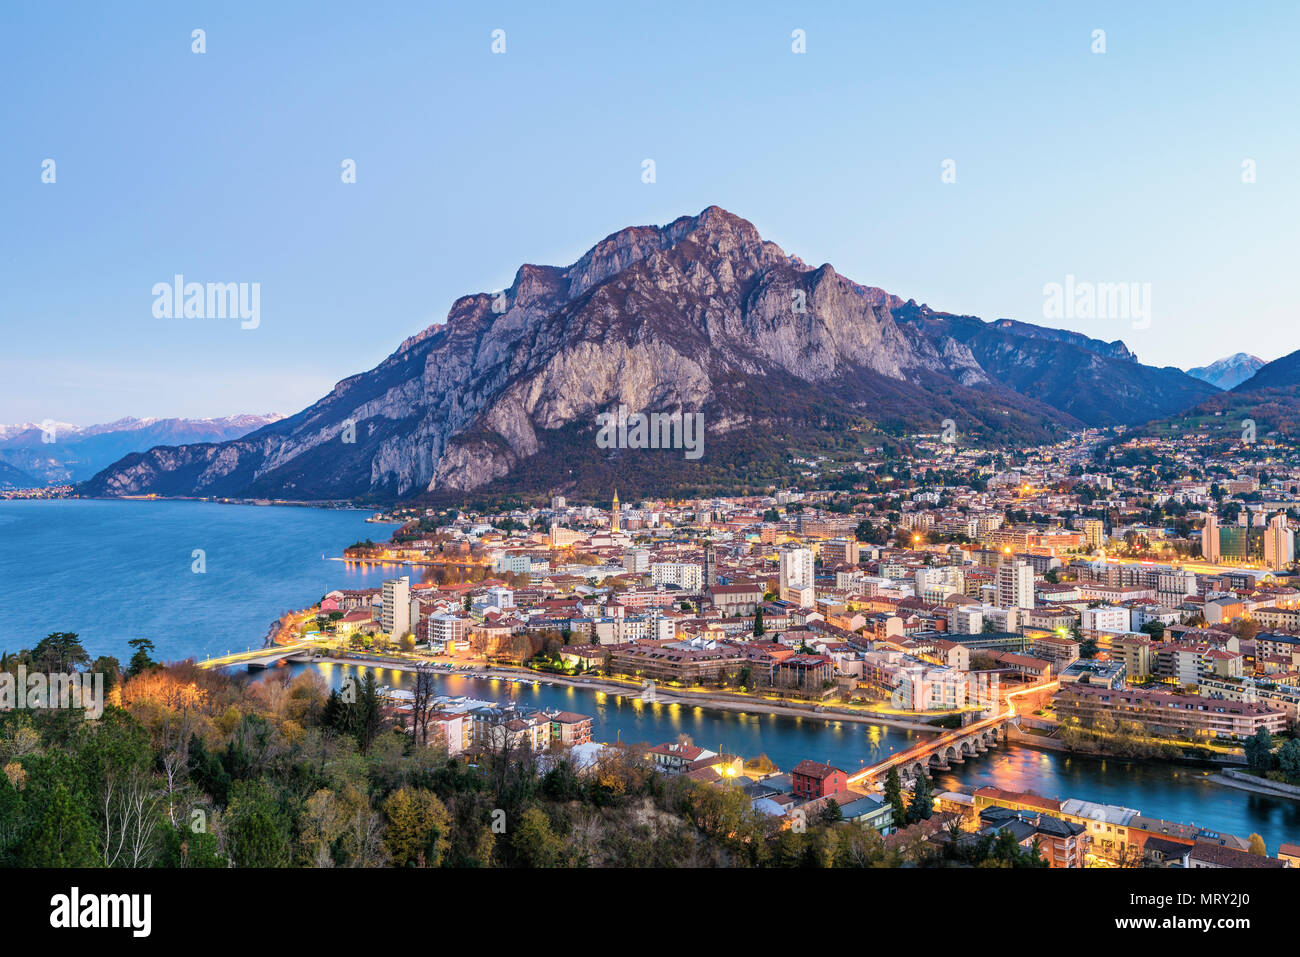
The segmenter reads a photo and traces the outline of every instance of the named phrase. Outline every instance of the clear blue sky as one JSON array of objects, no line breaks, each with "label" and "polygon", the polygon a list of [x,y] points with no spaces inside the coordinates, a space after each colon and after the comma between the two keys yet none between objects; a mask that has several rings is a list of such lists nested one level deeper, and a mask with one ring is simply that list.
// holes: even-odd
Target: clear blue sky
[{"label": "clear blue sky", "polygon": [[[665,222],[715,203],[753,221],[765,236],[814,265],[828,261],[846,276],[949,311],[1043,322],[1043,285],[1073,274],[1083,280],[1151,282],[1153,319],[1145,331],[1119,320],[1070,322],[1080,332],[1127,341],[1143,361],[1189,367],[1241,350],[1271,359],[1300,347],[1295,236],[1300,218],[1296,3],[1001,4],[523,3],[64,3],[9,1],[0,10],[0,225],[0,422],[52,419],[84,424],[127,415],[203,415],[298,410],[445,314],[457,295],[506,286],[521,262],[564,264],[621,226]],[[192,280],[261,282],[261,327],[249,331],[231,321],[154,319],[151,287],[178,272]],[[340,183],[343,159],[357,160],[358,183]],[[507,54],[491,54],[491,31],[506,30]],[[207,53],[191,53],[192,29],[206,29]],[[807,54],[791,53],[792,29],[806,30]],[[1240,182],[1244,158],[1257,161],[1258,183]],[[1091,31],[1105,29],[1107,53],[1090,53]],[[657,161],[657,183],[641,183],[642,159]],[[57,161],[57,183],[41,183],[43,159]],[[957,183],[941,183],[941,162],[956,160]]]}]

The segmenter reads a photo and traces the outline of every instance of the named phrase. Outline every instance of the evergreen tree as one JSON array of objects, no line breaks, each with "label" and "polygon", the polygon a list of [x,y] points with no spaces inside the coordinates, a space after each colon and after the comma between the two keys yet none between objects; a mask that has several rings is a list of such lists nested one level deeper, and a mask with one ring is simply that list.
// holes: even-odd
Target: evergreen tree
[{"label": "evergreen tree", "polygon": [[753,633],[756,637],[761,636],[765,633],[765,628],[763,620],[763,612],[761,606],[756,609],[753,629]]},{"label": "evergreen tree", "polygon": [[840,805],[832,797],[820,811],[818,817],[821,824],[830,825],[843,821],[843,814]]},{"label": "evergreen tree", "polygon": [[896,766],[889,769],[884,790],[884,797],[892,809],[894,827],[903,827],[907,822],[907,815],[906,808],[902,794],[900,776]]},{"label": "evergreen tree", "polygon": [[129,661],[126,675],[128,679],[159,666],[158,663],[152,659],[151,654],[155,649],[154,643],[149,639],[140,637],[129,640],[128,644],[136,650]]},{"label": "evergreen tree", "polygon": [[77,633],[56,632],[48,635],[33,648],[31,654],[32,663],[35,669],[51,673],[70,673],[79,665],[84,665],[90,663],[90,657],[80,642]]},{"label": "evergreen tree", "polygon": [[1273,758],[1272,753],[1273,743],[1271,734],[1265,727],[1260,727],[1254,736],[1246,740],[1244,748],[1248,765],[1252,770],[1267,771],[1271,769]]},{"label": "evergreen tree", "polygon": [[923,773],[918,776],[914,789],[912,802],[908,810],[908,823],[915,823],[923,820],[927,820],[933,815],[933,791],[929,780]]},{"label": "evergreen tree", "polygon": [[53,788],[42,812],[28,835],[20,852],[25,866],[49,868],[86,867],[97,863],[95,831],[92,822],[86,812],[72,797],[63,783],[59,782]]}]

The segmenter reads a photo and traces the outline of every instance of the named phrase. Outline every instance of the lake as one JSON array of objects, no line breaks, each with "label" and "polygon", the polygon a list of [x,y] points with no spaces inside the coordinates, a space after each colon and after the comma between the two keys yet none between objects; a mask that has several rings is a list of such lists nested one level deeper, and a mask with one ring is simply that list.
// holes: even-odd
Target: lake
[{"label": "lake", "polygon": [[[284,611],[309,606],[331,589],[370,587],[403,573],[419,581],[419,569],[351,565],[335,560],[354,541],[388,537],[393,526],[365,522],[371,511],[175,501],[0,500],[0,648],[11,652],[33,644],[52,631],[76,631],[92,656],[111,654],[124,663],[132,653],[126,641],[139,636],[153,640],[161,660],[196,659],[260,646],[272,622]],[[197,571],[196,549],[202,551],[202,571]]]}]

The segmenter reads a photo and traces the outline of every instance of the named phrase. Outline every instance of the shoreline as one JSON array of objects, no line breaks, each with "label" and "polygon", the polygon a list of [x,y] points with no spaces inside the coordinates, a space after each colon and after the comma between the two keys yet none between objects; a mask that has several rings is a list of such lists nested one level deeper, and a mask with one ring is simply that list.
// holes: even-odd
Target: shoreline
[{"label": "shoreline", "polygon": [[1072,748],[1054,738],[1026,733],[1023,729],[1011,725],[1008,732],[1008,742],[1037,750],[1067,755],[1104,760],[1156,762],[1163,764],[1202,767],[1211,767],[1223,769],[1240,766],[1242,762],[1226,756],[1220,758],[1203,758],[1182,756],[1174,758],[1151,756],[1120,755],[1102,750],[1094,751]]},{"label": "shoreline", "polygon": [[[1263,796],[1285,799],[1300,802],[1300,788],[1288,785],[1281,785],[1276,782],[1256,781],[1246,780],[1235,776],[1231,777],[1221,773],[1217,773],[1209,776],[1209,780],[1218,785]],[[1238,770],[1234,768],[1225,770]]]}]

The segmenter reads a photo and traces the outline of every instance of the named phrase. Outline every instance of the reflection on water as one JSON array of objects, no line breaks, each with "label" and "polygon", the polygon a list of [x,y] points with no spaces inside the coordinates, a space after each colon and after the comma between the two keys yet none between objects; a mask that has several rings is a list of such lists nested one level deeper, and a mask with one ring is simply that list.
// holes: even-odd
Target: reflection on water
[{"label": "reflection on water", "polygon": [[1031,790],[1048,797],[1063,799],[1071,797],[1134,808],[1146,815],[1232,833],[1244,838],[1254,831],[1263,836],[1272,853],[1280,842],[1300,840],[1300,803],[1224,787],[1209,780],[1213,769],[1148,761],[1089,757],[1006,746],[935,777],[937,785],[975,787],[987,784],[1011,790]]},{"label": "reflection on water", "polygon": [[[513,700],[531,706],[570,710],[593,716],[595,740],[658,744],[687,734],[697,746],[753,758],[763,752],[785,772],[806,757],[852,771],[908,747],[925,735],[905,729],[854,723],[818,716],[794,717],[713,711],[690,705],[642,702],[635,692],[628,696],[568,686],[523,683],[440,674],[441,693],[494,701]],[[1146,815],[1240,835],[1261,834],[1273,854],[1280,842],[1300,840],[1300,804],[1224,787],[1208,781],[1209,768],[1140,761],[1084,757],[1005,745],[935,776],[936,789],[969,789],[988,784],[1009,790],[1030,791],[1057,799],[1075,798],[1137,809]],[[338,687],[345,675],[371,669],[379,683],[406,688],[413,676],[391,669],[322,664],[291,667],[294,673],[306,668],[318,668],[330,686]]]},{"label": "reflection on water", "polygon": [[[596,740],[659,744],[687,734],[697,746],[752,758],[764,753],[784,771],[807,757],[852,770],[877,762],[894,751],[906,748],[920,736],[908,730],[849,722],[819,716],[793,717],[756,713],[714,711],[688,704],[643,702],[635,691],[625,695],[569,686],[512,682],[499,678],[473,678],[452,674],[439,675],[441,693],[493,701],[513,700],[525,705],[569,710],[593,716]],[[291,667],[295,673],[304,668],[318,668],[332,687],[338,687],[345,674],[358,674],[357,666],[322,664]],[[361,668],[373,672],[378,683],[408,688],[413,675],[391,669]]]}]

